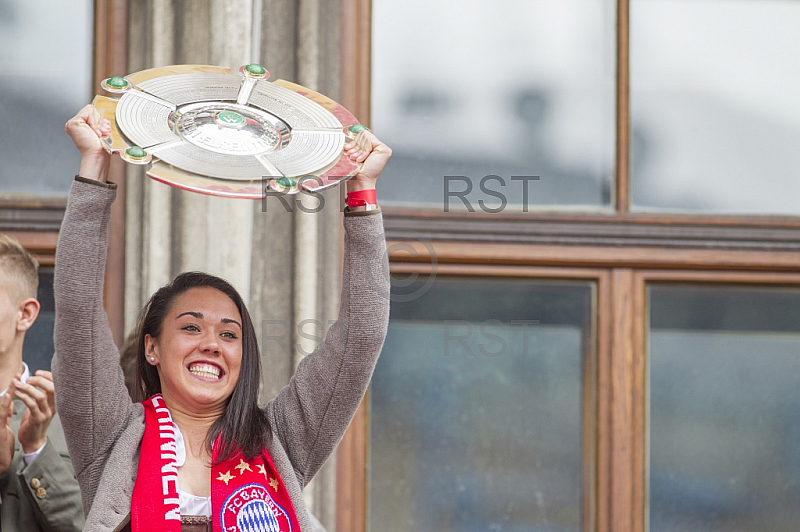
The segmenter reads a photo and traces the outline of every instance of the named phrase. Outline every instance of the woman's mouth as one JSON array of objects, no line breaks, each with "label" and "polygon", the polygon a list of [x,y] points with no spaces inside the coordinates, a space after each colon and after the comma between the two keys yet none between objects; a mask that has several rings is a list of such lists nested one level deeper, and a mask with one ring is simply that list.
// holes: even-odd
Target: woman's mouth
[{"label": "woman's mouth", "polygon": [[189,372],[199,377],[210,380],[219,380],[222,372],[218,366],[202,362],[189,364],[188,368]]}]

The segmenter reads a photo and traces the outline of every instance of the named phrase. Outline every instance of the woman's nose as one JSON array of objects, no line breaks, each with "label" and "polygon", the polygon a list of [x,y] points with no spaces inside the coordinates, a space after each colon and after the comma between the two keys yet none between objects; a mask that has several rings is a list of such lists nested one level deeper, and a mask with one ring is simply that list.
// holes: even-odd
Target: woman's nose
[{"label": "woman's nose", "polygon": [[215,353],[219,353],[219,343],[215,333],[209,333],[204,336],[200,347],[201,351]]}]

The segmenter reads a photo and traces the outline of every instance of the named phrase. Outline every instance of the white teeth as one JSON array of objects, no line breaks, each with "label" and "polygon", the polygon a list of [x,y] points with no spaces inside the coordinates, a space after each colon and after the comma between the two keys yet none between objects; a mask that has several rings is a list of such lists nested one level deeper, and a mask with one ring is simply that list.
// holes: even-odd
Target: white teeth
[{"label": "white teeth", "polygon": [[220,369],[212,365],[206,364],[196,364],[189,367],[189,371],[194,374],[203,377],[211,379],[219,379],[220,375]]}]

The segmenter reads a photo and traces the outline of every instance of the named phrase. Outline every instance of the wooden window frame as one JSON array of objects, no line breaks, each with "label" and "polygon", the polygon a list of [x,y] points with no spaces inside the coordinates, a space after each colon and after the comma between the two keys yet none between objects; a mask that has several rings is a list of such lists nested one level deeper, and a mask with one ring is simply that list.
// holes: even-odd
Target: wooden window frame
[{"label": "wooden window frame", "polygon": [[[366,125],[370,123],[370,102],[371,80],[370,70],[371,52],[371,0],[340,0],[341,18],[341,65],[341,103]],[[362,401],[336,453],[337,498],[336,503],[336,531],[360,532],[365,530],[367,518],[367,422],[368,418],[367,407],[368,401]]]},{"label": "wooden window frame", "polygon": [[[435,255],[438,273],[456,275],[559,277],[579,279],[588,274],[597,284],[596,442],[593,466],[583,459],[592,472],[593,505],[584,508],[584,530],[595,532],[644,532],[646,510],[645,459],[646,419],[646,286],[653,282],[669,282],[771,286],[800,286],[800,217],[772,216],[630,213],[630,79],[629,50],[630,0],[617,0],[616,161],[613,211],[607,212],[555,212],[551,209],[521,214],[444,213],[425,208],[386,206],[382,209],[389,248],[412,250],[390,256],[391,271],[425,273],[431,270],[431,255]],[[369,125],[371,19],[371,0],[342,0],[342,103]],[[362,405],[337,454],[337,530],[364,532],[367,524],[368,411]]]},{"label": "wooden window frame", "polygon": [[[38,198],[6,196],[0,199],[0,231],[14,237],[39,260],[40,265],[54,266],[57,240],[66,207],[66,198]],[[96,92],[101,80],[126,71],[127,59],[127,22],[128,0],[94,0],[94,36],[93,73],[91,83],[92,93]],[[124,237],[110,239],[106,272],[105,303],[110,325],[116,341],[120,346],[123,337],[124,255]],[[124,235],[124,212],[125,196],[124,163],[113,159],[108,179],[118,184],[117,199],[112,207],[111,230],[113,235]],[[62,179],[70,179],[67,174]]]},{"label": "wooden window frame", "polygon": [[[593,341],[596,355],[595,382],[584,383],[595,399],[593,403],[584,401],[584,428],[595,426],[594,437],[584,430],[583,530],[602,532],[644,532],[647,500],[646,470],[647,288],[650,283],[672,283],[735,286],[800,286],[800,253],[793,251],[766,252],[747,250],[736,250],[615,248],[613,261],[608,257],[609,249],[586,246],[564,248],[513,244],[480,245],[442,241],[418,241],[389,239],[389,250],[403,250],[389,255],[392,273],[455,276],[591,281],[596,285],[596,335]],[[365,531],[367,522],[368,485],[367,470],[369,416],[365,400],[340,447],[337,464],[339,492],[336,527],[348,525],[347,530]]]},{"label": "wooden window frame", "polygon": [[7,234],[17,239],[28,251],[34,255],[42,266],[53,266],[55,258],[55,250],[58,232],[62,221],[66,204],[66,199],[32,199],[28,198],[17,200],[11,197],[0,198],[0,232]]},{"label": "wooden window frame", "polygon": [[[408,242],[398,242],[388,241],[390,256],[390,270],[392,274],[415,274],[441,276],[449,279],[490,278],[514,279],[532,281],[570,281],[591,283],[593,287],[593,305],[590,326],[585,329],[582,375],[581,424],[581,439],[582,457],[581,520],[587,530],[594,530],[598,511],[596,502],[602,495],[597,492],[598,487],[607,483],[607,477],[599,478],[600,472],[606,468],[597,467],[599,457],[605,456],[608,450],[599,443],[604,439],[596,437],[598,433],[602,433],[601,426],[608,426],[607,413],[599,410],[601,392],[609,389],[608,347],[609,313],[598,311],[610,305],[609,295],[610,277],[608,270],[587,268],[569,268],[526,265],[515,265],[501,266],[481,264],[443,263],[427,261],[423,263],[404,261],[405,251],[392,254],[392,249],[407,249]],[[367,438],[369,428],[369,417],[358,421],[362,424]],[[369,414],[366,408],[362,414]],[[364,486],[368,491],[366,479]]]}]

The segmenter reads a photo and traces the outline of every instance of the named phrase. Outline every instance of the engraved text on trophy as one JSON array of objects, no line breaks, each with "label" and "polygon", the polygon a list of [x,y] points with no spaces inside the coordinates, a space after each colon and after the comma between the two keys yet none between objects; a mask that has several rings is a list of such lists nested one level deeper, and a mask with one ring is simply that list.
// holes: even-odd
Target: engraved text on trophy
[{"label": "engraved text on trophy", "polygon": [[291,137],[290,127],[273,115],[261,110],[238,105],[218,102],[188,104],[178,109],[171,116],[173,131],[190,143],[209,151],[231,155],[256,155],[270,153],[286,145]]}]

